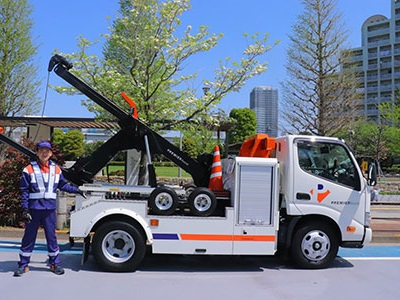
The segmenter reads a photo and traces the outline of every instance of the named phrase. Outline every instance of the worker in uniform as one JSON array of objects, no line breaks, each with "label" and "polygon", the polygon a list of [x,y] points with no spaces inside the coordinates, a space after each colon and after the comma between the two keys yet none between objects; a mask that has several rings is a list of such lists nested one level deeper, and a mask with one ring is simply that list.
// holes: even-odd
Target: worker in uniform
[{"label": "worker in uniform", "polygon": [[46,239],[49,259],[50,270],[58,275],[64,274],[64,270],[60,265],[59,248],[56,235],[56,193],[57,189],[70,193],[81,193],[78,187],[68,184],[63,175],[59,166],[49,159],[53,155],[51,142],[46,141],[42,141],[37,144],[36,149],[37,160],[32,162],[23,169],[22,176],[20,182],[22,217],[26,224],[19,255],[20,259],[17,270],[13,275],[17,277],[21,276],[29,270],[29,266],[30,259],[35,243],[39,226],[43,226]]}]

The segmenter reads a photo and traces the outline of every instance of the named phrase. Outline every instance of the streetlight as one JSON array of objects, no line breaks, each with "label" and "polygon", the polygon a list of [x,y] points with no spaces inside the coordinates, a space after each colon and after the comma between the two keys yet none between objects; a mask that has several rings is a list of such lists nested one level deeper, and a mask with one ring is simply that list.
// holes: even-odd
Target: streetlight
[{"label": "streetlight", "polygon": [[204,95],[208,95],[206,94],[210,91],[210,87],[205,86],[202,88]]}]

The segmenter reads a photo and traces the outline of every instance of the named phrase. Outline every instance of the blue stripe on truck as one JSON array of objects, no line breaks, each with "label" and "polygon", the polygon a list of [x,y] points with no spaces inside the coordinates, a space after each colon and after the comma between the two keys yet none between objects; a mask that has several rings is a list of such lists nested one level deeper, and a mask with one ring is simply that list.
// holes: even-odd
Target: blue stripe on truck
[{"label": "blue stripe on truck", "polygon": [[179,238],[177,234],[171,233],[153,233],[153,239],[160,240],[179,240]]}]

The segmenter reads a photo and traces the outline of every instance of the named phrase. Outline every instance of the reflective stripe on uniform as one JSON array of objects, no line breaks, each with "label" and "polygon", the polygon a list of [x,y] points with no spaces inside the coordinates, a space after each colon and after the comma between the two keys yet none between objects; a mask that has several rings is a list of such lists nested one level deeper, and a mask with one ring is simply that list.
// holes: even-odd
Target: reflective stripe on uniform
[{"label": "reflective stripe on uniform", "polygon": [[[58,182],[59,178],[59,174],[56,174],[56,165],[54,164],[50,164],[49,172],[47,178],[44,178],[44,177],[37,162],[32,162],[31,164],[33,168],[34,177],[36,178],[37,184],[39,191],[40,192],[34,193],[30,193],[29,195],[29,199],[54,199],[56,198],[56,194],[54,191],[54,184]],[[44,182],[48,182],[47,192],[46,190]]]},{"label": "reflective stripe on uniform", "polygon": [[33,252],[26,252],[20,251],[19,254],[24,257],[31,257],[32,253]]},{"label": "reflective stripe on uniform", "polygon": [[58,255],[59,255],[59,250],[55,251],[57,252],[48,252],[48,256],[53,257],[54,257]]}]

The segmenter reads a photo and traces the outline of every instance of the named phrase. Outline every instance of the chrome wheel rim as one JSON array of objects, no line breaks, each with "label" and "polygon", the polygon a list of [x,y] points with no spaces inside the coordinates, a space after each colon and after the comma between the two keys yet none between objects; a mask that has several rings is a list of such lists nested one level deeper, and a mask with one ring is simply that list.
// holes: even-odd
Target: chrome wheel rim
[{"label": "chrome wheel rim", "polygon": [[155,204],[157,208],[161,211],[170,209],[171,208],[173,204],[173,200],[172,196],[168,193],[167,192],[163,192],[159,194],[158,194],[155,199]]},{"label": "chrome wheel rim", "polygon": [[304,256],[308,259],[312,261],[319,261],[323,259],[328,255],[331,248],[330,238],[323,232],[318,230],[314,230],[309,232],[303,237],[301,245],[301,250]]},{"label": "chrome wheel rim", "polygon": [[198,194],[194,199],[194,208],[198,211],[203,212],[209,210],[212,204],[212,200],[211,199],[208,195],[204,194]]},{"label": "chrome wheel rim", "polygon": [[102,245],[102,250],[104,254],[108,260],[114,263],[122,263],[128,261],[133,255],[135,251],[135,242],[131,235],[124,231],[118,230],[114,230],[107,234],[103,240]]}]

